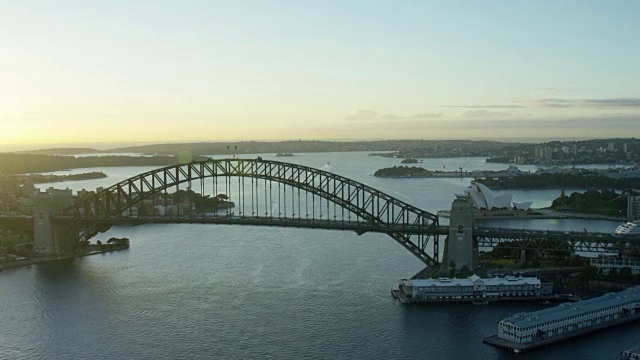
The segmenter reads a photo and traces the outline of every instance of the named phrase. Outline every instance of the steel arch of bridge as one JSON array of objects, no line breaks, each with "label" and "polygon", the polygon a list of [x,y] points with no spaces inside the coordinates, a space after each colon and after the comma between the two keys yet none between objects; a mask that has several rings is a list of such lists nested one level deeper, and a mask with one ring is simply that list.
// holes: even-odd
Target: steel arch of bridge
[{"label": "steel arch of bridge", "polygon": [[[438,265],[439,253],[439,228],[438,216],[415,207],[359,182],[322,170],[295,164],[259,159],[234,159],[216,160],[212,159],[156,169],[127,179],[99,192],[90,198],[79,201],[59,215],[57,219],[72,218],[83,226],[78,237],[87,239],[95,234],[100,223],[138,223],[151,222],[126,216],[127,209],[140,202],[173,187],[177,189],[182,184],[209,178],[250,178],[277,183],[299,189],[326,200],[356,216],[355,221],[310,218],[299,216],[290,218],[270,215],[261,216],[257,214],[229,217],[209,222],[218,223],[353,230],[359,233],[370,232],[386,233],[430,267]],[[432,247],[432,256],[426,252],[429,242]],[[179,221],[175,222],[208,222],[203,221]]]}]

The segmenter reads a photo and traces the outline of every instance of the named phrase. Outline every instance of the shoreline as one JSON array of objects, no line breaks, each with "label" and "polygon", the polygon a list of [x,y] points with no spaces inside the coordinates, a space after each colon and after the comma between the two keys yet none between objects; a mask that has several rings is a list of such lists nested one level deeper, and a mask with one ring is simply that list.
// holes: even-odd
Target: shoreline
[{"label": "shoreline", "polygon": [[66,254],[58,256],[50,256],[38,257],[26,260],[21,260],[3,263],[0,263],[0,271],[7,269],[23,267],[23,266],[36,265],[42,263],[51,262],[55,261],[88,256],[92,255],[101,254],[117,251],[129,249],[128,245],[127,247],[118,247],[100,250],[92,250],[79,254]]},{"label": "shoreline", "polygon": [[[629,221],[627,217],[610,216],[606,215],[593,214],[569,212],[559,212],[547,208],[541,209],[531,209],[532,213],[522,212],[513,213],[497,212],[492,214],[489,212],[483,212],[475,213],[473,217],[477,220],[490,219],[584,219],[593,220],[616,221],[620,222]],[[437,212],[438,215],[445,218],[449,218],[449,210],[442,210]]]}]

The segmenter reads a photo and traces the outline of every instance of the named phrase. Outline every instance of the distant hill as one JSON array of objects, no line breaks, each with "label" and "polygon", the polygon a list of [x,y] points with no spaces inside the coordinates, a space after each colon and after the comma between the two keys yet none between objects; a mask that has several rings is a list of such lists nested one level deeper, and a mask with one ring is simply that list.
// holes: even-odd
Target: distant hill
[{"label": "distant hill", "polygon": [[397,149],[401,141],[373,141],[351,142],[313,141],[280,141],[276,142],[256,141],[243,141],[239,142],[218,142],[196,143],[162,144],[129,147],[112,149],[108,152],[135,152],[147,154],[170,155],[176,154],[182,151],[189,151],[194,154],[203,155],[230,154],[254,154],[275,153],[310,152],[334,152],[357,151],[382,151],[386,150],[391,151]]},{"label": "distant hill", "polygon": [[52,148],[48,149],[40,149],[36,150],[24,151],[12,152],[15,154],[24,154],[45,155],[65,155],[82,154],[101,153],[101,151],[96,149],[90,148]]},{"label": "distant hill", "polygon": [[[188,151],[198,155],[252,154],[277,153],[335,152],[368,151],[383,151],[387,152],[408,151],[412,149],[421,149],[424,156],[480,156],[516,146],[512,143],[503,143],[492,141],[451,140],[387,140],[365,141],[280,141],[276,142],[254,141],[165,144],[149,145],[111,149],[107,152],[130,153],[138,153],[164,155],[174,155],[182,151]],[[472,149],[472,151],[467,151],[463,149]]]},{"label": "distant hill", "polygon": [[[167,166],[179,164],[181,160],[178,156],[155,156],[151,157],[131,156],[93,156],[81,157],[46,155],[0,153],[0,175],[5,175],[57,171],[61,170],[79,168],[109,167],[118,166]],[[206,159],[202,157],[194,156],[192,160],[197,161]]]}]

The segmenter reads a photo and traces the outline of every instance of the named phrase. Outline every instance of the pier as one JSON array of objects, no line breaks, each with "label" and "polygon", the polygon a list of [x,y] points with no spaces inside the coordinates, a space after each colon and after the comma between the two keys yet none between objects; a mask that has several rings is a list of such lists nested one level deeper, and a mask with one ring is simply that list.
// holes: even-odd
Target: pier
[{"label": "pier", "polygon": [[501,320],[498,324],[497,335],[487,337],[483,341],[488,344],[511,350],[515,353],[519,353],[596,331],[632,322],[640,319],[640,285],[615,293],[610,293],[597,297],[572,303],[565,303],[558,306],[529,313],[520,313]]},{"label": "pier", "polygon": [[530,343],[517,343],[503,339],[495,335],[490,336],[483,339],[484,343],[512,351],[515,353],[520,353],[548,346],[557,343],[565,341],[575,337],[581,336],[609,328],[618,326],[634,322],[640,319],[640,314],[634,314],[634,315],[593,326],[576,330],[571,332],[545,339],[538,340]]}]

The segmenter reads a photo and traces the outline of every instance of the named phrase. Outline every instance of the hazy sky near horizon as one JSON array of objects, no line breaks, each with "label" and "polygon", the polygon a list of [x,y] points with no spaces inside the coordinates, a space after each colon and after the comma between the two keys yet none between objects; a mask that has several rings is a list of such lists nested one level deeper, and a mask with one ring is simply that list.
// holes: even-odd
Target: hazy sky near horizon
[{"label": "hazy sky near horizon", "polygon": [[74,1],[0,1],[0,144],[83,142],[192,141],[296,139],[438,138],[599,137],[640,137],[640,1],[605,0],[599,1],[300,1]]}]

